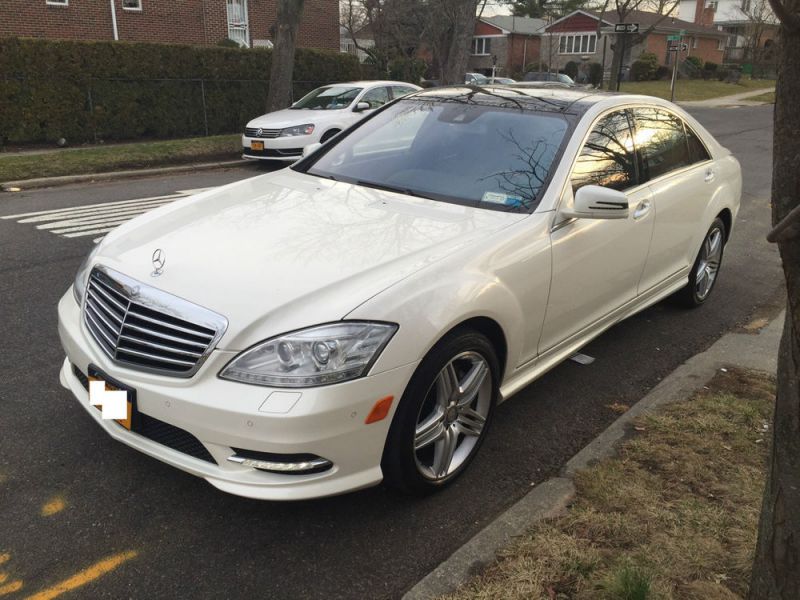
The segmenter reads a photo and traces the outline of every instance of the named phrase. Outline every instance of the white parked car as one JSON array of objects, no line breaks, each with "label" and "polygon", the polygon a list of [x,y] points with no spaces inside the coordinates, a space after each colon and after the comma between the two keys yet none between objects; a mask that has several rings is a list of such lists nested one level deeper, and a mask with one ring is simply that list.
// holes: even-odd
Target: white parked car
[{"label": "white parked car", "polygon": [[[106,236],[88,257],[58,307],[60,337],[67,355],[59,377],[90,416],[113,438],[208,481],[226,492],[261,499],[299,499],[342,493],[386,481],[399,489],[425,493],[443,487],[465,470],[488,433],[495,407],[617,322],[673,294],[687,306],[701,306],[713,291],[739,206],[741,179],[739,162],[692,117],[669,102],[650,97],[558,89],[516,90],[500,86],[485,95],[468,88],[439,88],[416,93],[387,106],[289,168],[234,183],[162,207],[125,224]],[[90,401],[89,380],[97,380],[94,402],[105,403],[106,390],[124,391],[125,419],[109,420]]]},{"label": "white parked car", "polygon": [[340,132],[391,100],[421,89],[416,85],[394,81],[359,81],[325,86],[315,89],[288,108],[259,116],[248,123],[242,136],[243,158],[250,159],[295,161],[302,156],[304,147],[317,143],[324,143]]}]

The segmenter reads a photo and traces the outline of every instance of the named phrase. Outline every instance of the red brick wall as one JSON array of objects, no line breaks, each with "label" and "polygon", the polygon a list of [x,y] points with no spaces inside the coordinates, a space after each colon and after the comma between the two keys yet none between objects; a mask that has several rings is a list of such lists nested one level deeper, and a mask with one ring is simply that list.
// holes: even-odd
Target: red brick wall
[{"label": "red brick wall", "polygon": [[538,36],[528,36],[516,34],[512,34],[509,38],[508,63],[509,72],[517,70],[523,70],[524,66],[533,62],[538,62],[540,55],[541,38]]},{"label": "red brick wall", "polygon": [[[683,41],[689,45],[688,53],[681,53],[681,57],[692,56],[696,56],[700,58],[704,61],[709,61],[717,63],[721,63],[723,58],[723,51],[718,49],[718,40],[715,38],[697,38],[697,48],[694,48],[691,36],[685,36]],[[651,34],[647,36],[645,43],[645,51],[654,53],[658,59],[660,65],[667,64],[667,34]]]},{"label": "red brick wall", "polygon": [[[227,36],[227,13],[225,0],[142,0],[142,11],[130,11],[122,9],[122,0],[115,0],[119,40],[130,41],[214,45]],[[0,0],[0,36],[38,37],[55,39],[100,40],[114,39],[109,0],[70,0],[68,7],[47,5],[45,0]],[[338,0],[307,0],[298,39],[298,46],[339,50],[339,11]],[[270,30],[276,19],[276,0],[248,0],[248,8],[251,39],[271,39]]]}]

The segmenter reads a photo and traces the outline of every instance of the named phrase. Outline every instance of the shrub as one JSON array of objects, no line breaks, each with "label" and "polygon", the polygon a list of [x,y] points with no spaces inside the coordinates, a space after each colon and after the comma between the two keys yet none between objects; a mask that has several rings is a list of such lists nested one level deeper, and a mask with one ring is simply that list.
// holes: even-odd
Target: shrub
[{"label": "shrub", "polygon": [[589,78],[591,85],[598,86],[602,84],[602,81],[604,72],[603,65],[597,62],[592,62],[588,64],[589,70]]},{"label": "shrub", "polygon": [[224,38],[217,43],[217,46],[223,47],[234,48],[241,48],[241,45],[237,42],[229,38]]},{"label": "shrub", "polygon": [[686,57],[685,62],[690,63],[699,70],[703,69],[704,61],[700,57],[694,56],[690,56]]},{"label": "shrub", "polygon": [[577,77],[578,73],[578,64],[574,61],[570,61],[566,63],[563,69],[563,73],[571,77],[574,81]]},{"label": "shrub", "polygon": [[[239,132],[252,117],[264,112],[270,68],[271,51],[263,48],[250,49],[114,42],[82,42],[6,38],[0,40],[0,129],[0,137],[11,143],[50,141],[64,137],[74,143],[103,139],[158,138]],[[293,92],[295,99],[324,83],[358,79],[358,60],[352,55],[320,50],[298,49],[295,56]]]},{"label": "shrub", "polygon": [[671,78],[671,70],[668,66],[659,65],[656,70],[655,77],[656,80],[663,80]]},{"label": "shrub", "polygon": [[644,81],[654,79],[656,76],[658,65],[658,60],[655,54],[647,52],[643,52],[639,57],[631,66],[630,76],[633,81]]}]

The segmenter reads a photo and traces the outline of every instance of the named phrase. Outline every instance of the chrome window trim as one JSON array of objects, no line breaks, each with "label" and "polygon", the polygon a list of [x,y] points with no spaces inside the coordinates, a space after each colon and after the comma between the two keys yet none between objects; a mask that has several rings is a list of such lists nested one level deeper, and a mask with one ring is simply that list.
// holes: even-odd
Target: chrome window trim
[{"label": "chrome window trim", "polygon": [[[128,369],[154,374],[179,378],[190,378],[199,370],[216,347],[228,327],[227,318],[211,310],[127,276],[106,266],[98,264],[92,268],[87,283],[87,290],[81,307],[84,324],[87,328],[88,336],[112,362]],[[143,365],[116,358],[116,351],[112,354],[96,339],[94,334],[85,322],[87,318],[87,299],[90,281],[95,272],[99,273],[103,282],[128,298],[129,302],[167,316],[176,318],[216,332],[192,368],[185,371],[176,371]],[[120,336],[122,331],[122,324],[120,324]],[[169,362],[165,357],[163,362]]]}]

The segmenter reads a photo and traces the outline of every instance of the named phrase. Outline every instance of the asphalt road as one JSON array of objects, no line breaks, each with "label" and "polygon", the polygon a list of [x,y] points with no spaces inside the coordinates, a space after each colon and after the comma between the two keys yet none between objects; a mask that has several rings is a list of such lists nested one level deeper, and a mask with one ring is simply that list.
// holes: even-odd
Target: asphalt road
[{"label": "asphalt road", "polygon": [[[451,488],[426,500],[402,497],[380,487],[336,498],[286,504],[253,501],[223,494],[204,482],[110,440],[57,382],[63,354],[56,333],[56,304],[92,243],[92,236],[68,238],[13,219],[0,219],[0,323],[3,339],[0,367],[0,596],[17,599],[68,581],[65,588],[87,582],[64,596],[79,598],[371,598],[398,597],[536,483],[558,472],[563,463],[617,417],[609,404],[634,404],[666,374],[729,330],[776,310],[781,295],[781,276],[776,252],[763,240],[768,230],[772,108],[759,107],[692,111],[742,161],[745,179],[743,206],[714,295],[703,308],[687,312],[664,302],[613,328],[584,350],[598,360],[586,367],[567,361],[498,409],[490,436],[469,471]],[[0,216],[153,196],[221,184],[257,173],[258,168],[240,169],[0,195]],[[22,587],[2,596],[10,584]]]}]

